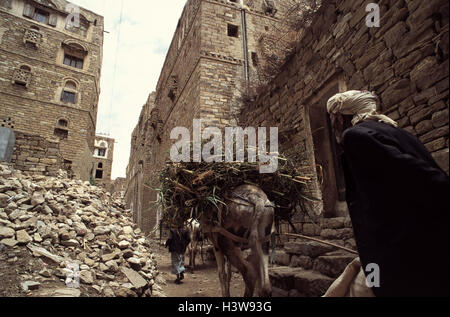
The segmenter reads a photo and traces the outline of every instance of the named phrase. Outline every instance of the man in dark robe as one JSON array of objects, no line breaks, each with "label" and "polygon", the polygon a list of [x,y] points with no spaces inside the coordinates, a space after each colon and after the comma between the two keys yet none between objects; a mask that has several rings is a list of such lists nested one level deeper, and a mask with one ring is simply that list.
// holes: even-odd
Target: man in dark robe
[{"label": "man in dark robe", "polygon": [[[337,140],[341,144],[343,151],[343,165],[346,184],[346,197],[353,226],[355,238],[363,269],[377,265],[379,269],[379,285],[370,285],[375,296],[448,296],[449,276],[449,180],[447,174],[439,167],[423,145],[416,137],[397,127],[396,122],[376,111],[377,105],[377,97],[368,92],[356,91],[349,91],[335,96],[328,101],[327,108]],[[367,277],[374,272],[365,271]]]}]

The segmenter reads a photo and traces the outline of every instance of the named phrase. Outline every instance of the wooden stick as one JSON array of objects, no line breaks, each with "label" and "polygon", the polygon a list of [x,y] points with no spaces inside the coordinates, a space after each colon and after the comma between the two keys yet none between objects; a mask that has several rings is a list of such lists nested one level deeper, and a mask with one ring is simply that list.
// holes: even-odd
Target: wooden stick
[{"label": "wooden stick", "polygon": [[184,190],[194,195],[196,195],[196,193],[191,190],[187,187],[181,184],[174,180],[171,181],[174,183],[175,187],[176,186],[183,190]]},{"label": "wooden stick", "polygon": [[301,238],[314,241],[319,243],[329,245],[346,251],[353,254],[358,254],[358,252],[348,248],[343,247],[333,243],[328,242],[318,239],[302,235],[298,234],[285,233],[277,234],[279,235],[285,235],[294,237]]}]

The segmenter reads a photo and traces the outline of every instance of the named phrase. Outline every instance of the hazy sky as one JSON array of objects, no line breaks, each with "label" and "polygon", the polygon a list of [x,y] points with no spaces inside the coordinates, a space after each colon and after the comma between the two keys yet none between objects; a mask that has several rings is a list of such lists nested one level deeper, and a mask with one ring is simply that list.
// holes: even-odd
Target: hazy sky
[{"label": "hazy sky", "polygon": [[[101,79],[101,92],[99,102],[99,110],[97,120],[97,133],[105,133],[116,140],[112,174],[112,178],[125,177],[126,169],[129,157],[131,134],[138,121],[140,112],[149,95],[155,88],[170,44],[186,0],[167,0],[163,1],[151,0],[68,0],[71,2],[105,17],[105,31],[110,32],[104,34],[103,60]],[[122,3],[123,5],[122,22],[120,23]]]}]

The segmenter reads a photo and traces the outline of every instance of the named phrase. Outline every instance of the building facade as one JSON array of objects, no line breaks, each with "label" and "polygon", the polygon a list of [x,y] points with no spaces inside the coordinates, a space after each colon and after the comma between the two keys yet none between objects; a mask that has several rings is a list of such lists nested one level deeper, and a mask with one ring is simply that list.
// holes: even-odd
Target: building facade
[{"label": "building facade", "polygon": [[[59,153],[65,166],[72,170],[73,176],[85,180],[90,180],[94,148],[102,59],[103,35],[103,17],[82,8],[77,7],[63,0],[0,0],[0,124],[19,132],[58,142]],[[25,157],[25,163],[31,166],[37,162],[28,162]]]},{"label": "building facade", "polygon": [[93,159],[92,168],[92,178],[97,186],[101,186],[109,190],[112,183],[112,166],[114,154],[114,146],[115,140],[111,138],[96,135]]},{"label": "building facade", "polygon": [[258,39],[261,33],[277,26],[283,16],[284,1],[275,1],[259,0],[234,1],[204,0],[188,0],[181,16],[166,58],[156,89],[142,109],[141,116],[132,136],[130,160],[127,170],[127,187],[125,195],[128,207],[132,209],[135,216],[135,220],[141,228],[149,232],[156,224],[156,210],[153,202],[157,200],[158,172],[164,165],[173,142],[170,138],[171,130],[176,127],[184,127],[192,131],[194,119],[202,119],[202,127],[211,126],[222,128],[236,125],[239,112],[248,84],[257,76],[259,56]]}]

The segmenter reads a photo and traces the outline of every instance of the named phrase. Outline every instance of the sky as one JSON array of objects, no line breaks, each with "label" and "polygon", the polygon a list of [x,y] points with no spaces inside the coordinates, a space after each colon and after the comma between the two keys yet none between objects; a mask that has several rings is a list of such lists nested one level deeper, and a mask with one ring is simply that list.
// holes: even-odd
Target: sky
[{"label": "sky", "polygon": [[185,4],[187,0],[68,0],[72,3],[103,16],[105,20],[104,36],[103,59],[101,79],[101,89],[97,122],[97,133],[116,139],[112,172],[112,179],[119,177],[125,177],[130,151],[131,134],[138,121],[141,109],[146,102],[149,94],[155,90],[164,61],[179,19]]}]

